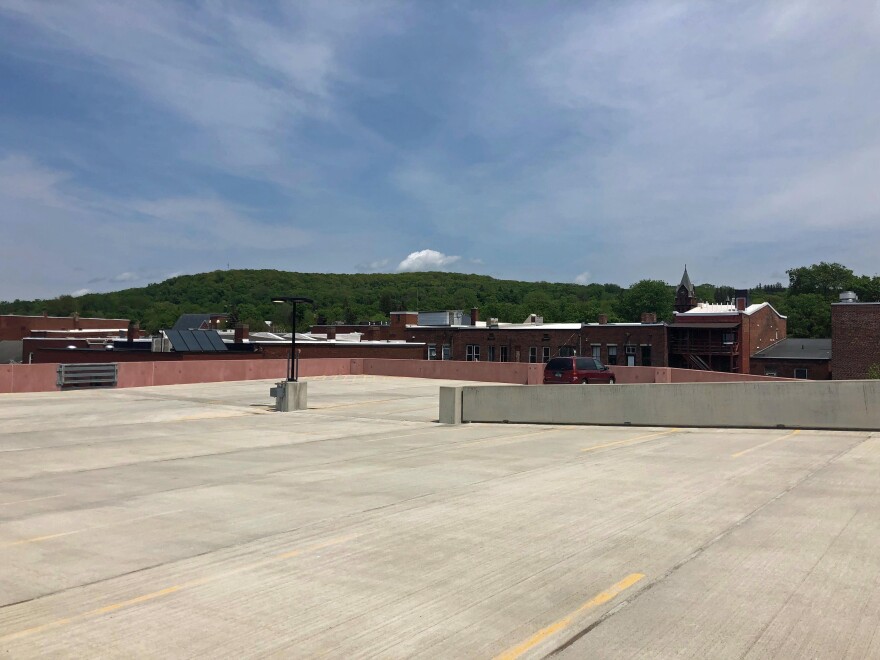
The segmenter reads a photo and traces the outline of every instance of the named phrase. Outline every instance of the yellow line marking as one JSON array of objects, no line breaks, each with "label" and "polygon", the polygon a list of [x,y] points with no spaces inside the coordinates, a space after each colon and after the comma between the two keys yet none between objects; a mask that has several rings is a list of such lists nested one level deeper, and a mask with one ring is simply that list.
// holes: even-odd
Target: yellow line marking
[{"label": "yellow line marking", "polygon": [[66,536],[103,528],[127,524],[138,521],[178,513],[185,509],[179,509],[177,510],[169,511],[132,518],[122,521],[100,525],[64,532],[41,536],[4,543],[0,543],[0,548],[4,548],[40,542]]},{"label": "yellow line marking", "polygon": [[675,428],[666,431],[649,434],[604,444],[586,448],[581,450],[583,452],[588,452],[629,443],[636,443],[639,441],[644,441],[678,432],[682,429]]},{"label": "yellow line marking", "polygon": [[33,498],[21,500],[6,502],[0,502],[0,506],[7,506],[24,503],[39,501],[58,498],[64,495],[52,495],[54,496],[49,496]]},{"label": "yellow line marking", "polygon": [[800,433],[800,430],[796,430],[781,437],[776,438],[739,452],[732,454],[731,457],[737,458],[756,450],[776,443],[789,438]]},{"label": "yellow line marking", "polygon": [[563,618],[542,629],[518,645],[495,657],[495,660],[514,660],[542,642],[552,635],[566,628],[580,615],[615,598],[619,594],[643,579],[646,575],[639,573],[629,575],[606,590],[600,593]]},{"label": "yellow line marking", "polygon": [[205,584],[277,561],[287,559],[348,541],[358,537],[358,533],[342,537],[339,537],[291,551],[282,553],[226,571],[188,581],[129,599],[114,603],[105,606],[5,635],[0,637],[0,642],[10,641],[89,618],[99,616],[131,606],[150,601],[187,589]]}]

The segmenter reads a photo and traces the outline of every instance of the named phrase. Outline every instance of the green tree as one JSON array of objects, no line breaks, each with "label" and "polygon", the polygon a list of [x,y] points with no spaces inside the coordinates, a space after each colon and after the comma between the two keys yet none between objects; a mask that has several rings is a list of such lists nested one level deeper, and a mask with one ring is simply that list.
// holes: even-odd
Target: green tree
[{"label": "green tree", "polygon": [[671,318],[674,304],[674,289],[662,281],[645,279],[634,284],[620,295],[615,306],[615,310],[619,317],[628,322],[640,322],[642,312],[655,312],[660,320]]},{"label": "green tree", "polygon": [[821,263],[805,267],[794,268],[787,271],[790,282],[789,292],[794,295],[809,294],[816,294],[821,295],[828,299],[833,299],[842,291],[852,288],[854,284],[854,275],[853,271],[838,263],[819,262]]},{"label": "green tree", "polygon": [[831,336],[831,306],[826,296],[815,294],[809,294],[789,295],[781,306],[781,312],[788,316],[787,327],[787,334],[792,337],[819,338]]}]

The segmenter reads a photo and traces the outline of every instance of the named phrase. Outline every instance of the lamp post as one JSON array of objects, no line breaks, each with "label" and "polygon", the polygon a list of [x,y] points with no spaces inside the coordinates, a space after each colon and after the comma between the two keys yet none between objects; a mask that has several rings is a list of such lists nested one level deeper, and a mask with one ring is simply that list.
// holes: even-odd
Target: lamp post
[{"label": "lamp post", "polygon": [[290,382],[298,382],[298,374],[296,348],[296,333],[295,329],[296,315],[296,304],[299,302],[313,304],[313,300],[309,298],[300,296],[277,296],[272,299],[272,303],[283,304],[292,304],[291,341],[289,371],[287,380]]}]

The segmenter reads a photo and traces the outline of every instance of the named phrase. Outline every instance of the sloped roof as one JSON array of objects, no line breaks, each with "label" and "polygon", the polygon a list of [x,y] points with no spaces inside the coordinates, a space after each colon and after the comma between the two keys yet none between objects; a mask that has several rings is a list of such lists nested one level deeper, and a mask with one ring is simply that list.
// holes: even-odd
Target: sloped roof
[{"label": "sloped roof", "polygon": [[778,359],[787,359],[796,360],[800,359],[821,360],[830,360],[832,352],[832,340],[828,338],[787,338],[759,351],[751,357],[755,358]]},{"label": "sloped roof", "polygon": [[679,287],[684,286],[691,295],[695,294],[694,293],[694,287],[689,277],[686,265],[684,271]]},{"label": "sloped roof", "polygon": [[224,318],[228,315],[221,313],[192,313],[188,314],[182,314],[171,328],[173,330],[196,330],[201,329],[203,324],[210,324],[211,318]]}]

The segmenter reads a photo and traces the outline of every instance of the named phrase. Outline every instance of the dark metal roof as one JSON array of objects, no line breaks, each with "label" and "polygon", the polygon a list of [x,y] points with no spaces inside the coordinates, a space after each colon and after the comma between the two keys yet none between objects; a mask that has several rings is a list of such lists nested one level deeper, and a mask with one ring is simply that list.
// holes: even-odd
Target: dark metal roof
[{"label": "dark metal roof", "polygon": [[226,318],[227,314],[217,313],[192,313],[190,314],[182,314],[171,328],[173,330],[200,330],[204,324],[210,325],[211,318]]},{"label": "dark metal roof", "polygon": [[806,339],[796,338],[787,338],[754,354],[752,358],[803,360],[830,360],[832,352],[832,340],[828,338],[810,338]]},{"label": "dark metal roof", "polygon": [[172,345],[175,352],[220,352],[227,351],[226,345],[222,340],[217,332],[213,330],[169,330],[165,332]]},{"label": "dark metal roof", "polygon": [[694,287],[689,277],[688,271],[686,265],[684,271],[679,287],[684,286],[691,295],[695,294],[694,293]]},{"label": "dark metal roof", "polygon": [[740,326],[740,323],[731,323],[673,323],[668,325],[669,328],[678,329],[732,329]]}]

